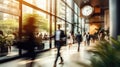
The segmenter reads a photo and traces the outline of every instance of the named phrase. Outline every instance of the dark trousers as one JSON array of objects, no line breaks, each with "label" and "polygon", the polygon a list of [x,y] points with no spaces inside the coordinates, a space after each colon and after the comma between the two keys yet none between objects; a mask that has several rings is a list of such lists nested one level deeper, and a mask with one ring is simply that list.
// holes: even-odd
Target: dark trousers
[{"label": "dark trousers", "polygon": [[33,59],[34,61],[37,56],[37,52],[36,54],[34,50],[29,50],[23,55],[25,56],[23,56],[25,60],[32,60],[32,62],[26,64],[26,67],[34,67],[35,61],[34,63]]},{"label": "dark trousers", "polygon": [[78,53],[80,49],[80,42],[78,42]]},{"label": "dark trousers", "polygon": [[90,40],[87,40],[87,44],[89,47],[90,43]]},{"label": "dark trousers", "polygon": [[63,59],[60,52],[61,46],[61,42],[60,41],[56,41],[57,53],[56,59],[55,60],[55,64],[56,64],[59,57],[60,57],[62,63]]}]

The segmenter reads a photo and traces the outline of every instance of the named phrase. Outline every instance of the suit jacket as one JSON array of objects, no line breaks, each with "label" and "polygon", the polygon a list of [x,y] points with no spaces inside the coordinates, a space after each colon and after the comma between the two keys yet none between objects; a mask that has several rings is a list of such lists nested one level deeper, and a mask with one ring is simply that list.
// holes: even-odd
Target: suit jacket
[{"label": "suit jacket", "polygon": [[79,42],[83,41],[82,40],[82,35],[81,34],[77,34],[76,36],[76,40]]},{"label": "suit jacket", "polygon": [[[62,47],[66,42],[65,36],[66,38],[66,36],[63,30],[59,30],[61,31],[60,35],[60,39],[61,45]],[[55,43],[56,41],[55,37],[56,39],[56,31],[54,36],[53,36],[55,40]]]},{"label": "suit jacket", "polygon": [[90,39],[90,35],[88,33],[86,36],[87,41],[91,40]]},{"label": "suit jacket", "polygon": [[[60,40],[63,40],[61,39],[65,37],[64,31],[63,30],[59,30],[61,31],[60,36]],[[53,37],[56,38],[56,31],[55,34]],[[55,38],[55,40],[56,40],[56,39]]]}]

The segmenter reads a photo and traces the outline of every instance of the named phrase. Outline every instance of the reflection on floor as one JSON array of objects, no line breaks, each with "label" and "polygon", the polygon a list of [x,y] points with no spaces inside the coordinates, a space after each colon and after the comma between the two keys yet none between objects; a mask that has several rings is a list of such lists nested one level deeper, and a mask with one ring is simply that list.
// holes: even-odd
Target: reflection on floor
[{"label": "reflection on floor", "polygon": [[[73,44],[70,48],[67,46],[62,47],[61,52],[62,55],[64,60],[64,64],[59,64],[60,60],[58,60],[57,67],[89,67],[90,66],[90,62],[89,59],[91,55],[91,54],[86,51],[86,50],[88,47],[89,46],[85,46],[82,44],[81,43],[80,52],[77,52],[77,44]],[[43,53],[39,55],[35,61],[34,60],[35,64],[34,67],[53,67],[54,62],[57,50],[56,52],[56,49],[50,49],[52,50]],[[18,60],[11,61],[6,63],[0,64],[0,67],[25,67],[26,65],[27,64],[31,62],[32,61],[27,60],[17,59]]]}]

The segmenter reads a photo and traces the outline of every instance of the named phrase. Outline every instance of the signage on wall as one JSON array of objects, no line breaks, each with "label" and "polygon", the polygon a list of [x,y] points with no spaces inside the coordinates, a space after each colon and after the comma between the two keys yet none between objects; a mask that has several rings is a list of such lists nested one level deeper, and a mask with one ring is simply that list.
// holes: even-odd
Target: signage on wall
[{"label": "signage on wall", "polygon": [[20,15],[19,4],[16,2],[12,1],[8,1],[4,0],[6,1],[0,2],[0,12],[6,13],[18,16]]}]

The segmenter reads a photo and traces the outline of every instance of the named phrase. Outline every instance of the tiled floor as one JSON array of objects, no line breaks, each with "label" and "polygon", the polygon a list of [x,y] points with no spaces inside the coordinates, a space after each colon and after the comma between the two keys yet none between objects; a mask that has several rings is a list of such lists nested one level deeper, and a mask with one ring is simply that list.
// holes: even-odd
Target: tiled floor
[{"label": "tiled floor", "polygon": [[[73,44],[70,49],[69,47],[68,49],[68,46],[66,46],[62,47],[61,52],[62,55],[64,60],[64,64],[59,64],[60,60],[58,60],[57,67],[89,67],[90,63],[89,58],[90,58],[90,54],[85,50],[89,47],[87,46],[85,46],[82,44],[81,43],[80,52],[77,52],[77,44]],[[35,61],[35,63],[34,67],[53,67],[54,62],[57,50],[56,52],[56,49],[50,49],[52,50],[43,53],[39,55]],[[26,64],[30,62],[31,61],[26,60],[19,59],[12,61],[6,63],[0,64],[0,67],[25,67]]]}]

